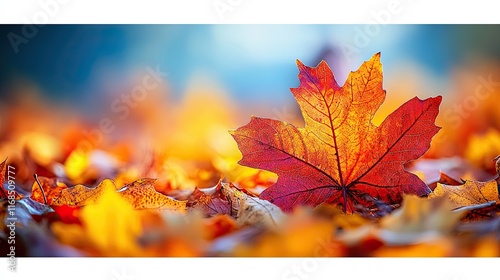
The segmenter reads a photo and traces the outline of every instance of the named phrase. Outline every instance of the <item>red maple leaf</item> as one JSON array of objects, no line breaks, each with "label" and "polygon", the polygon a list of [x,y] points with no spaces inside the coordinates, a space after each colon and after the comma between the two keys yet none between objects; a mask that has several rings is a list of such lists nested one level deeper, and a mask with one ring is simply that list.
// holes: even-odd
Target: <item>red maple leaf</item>
[{"label": "red maple leaf", "polygon": [[322,203],[328,203],[342,205],[344,212],[353,212],[355,204],[366,206],[370,203],[368,198],[376,198],[392,204],[401,202],[402,193],[424,195],[430,192],[430,188],[415,175],[406,171],[403,166],[407,162],[419,158],[429,149],[431,138],[441,129],[433,124],[439,111],[441,96],[424,100],[414,98],[404,104],[387,117],[379,127],[372,124],[372,118],[384,100],[385,92],[382,87],[382,68],[379,52],[366,62],[356,71],[350,73],[345,84],[341,88],[337,83],[328,65],[323,61],[315,68],[307,67],[298,60],[300,86],[291,90],[301,109],[306,127],[298,128],[291,124],[276,120],[252,117],[250,123],[231,132],[243,155],[240,164],[273,172],[279,176],[277,182],[262,193],[260,198],[268,200],[280,207],[285,211],[290,211],[298,205],[316,206]]}]

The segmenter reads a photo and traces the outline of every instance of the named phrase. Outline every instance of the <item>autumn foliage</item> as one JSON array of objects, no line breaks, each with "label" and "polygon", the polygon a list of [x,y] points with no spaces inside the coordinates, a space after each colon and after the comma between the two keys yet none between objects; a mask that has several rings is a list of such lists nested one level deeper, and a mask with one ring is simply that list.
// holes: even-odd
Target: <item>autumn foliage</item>
[{"label": "autumn foliage", "polygon": [[267,199],[289,212],[298,205],[308,205],[314,207],[322,203],[329,203],[342,205],[344,211],[353,212],[356,205],[369,206],[366,196],[384,201],[390,204],[400,203],[403,193],[419,195],[427,195],[430,191],[429,187],[415,175],[404,170],[403,165],[422,156],[429,148],[431,139],[440,129],[434,125],[441,97],[426,100],[412,99],[390,114],[378,128],[370,122],[385,98],[385,92],[382,87],[382,66],[380,62],[380,54],[376,54],[372,59],[364,63],[357,72],[351,72],[342,88],[338,85],[331,70],[323,61],[315,68],[306,67],[298,60],[300,86],[291,90],[300,106],[306,126],[302,129],[280,121],[253,117],[249,124],[235,131],[233,135],[243,154],[241,164],[274,172],[279,176],[277,183],[263,192],[261,197]]},{"label": "autumn foliage", "polygon": [[[58,141],[45,134],[31,133],[21,121],[14,131],[19,139],[3,139],[0,149],[8,159],[0,164],[0,220],[0,241],[4,252],[10,232],[6,220],[12,215],[10,205],[15,205],[18,254],[26,256],[353,256],[500,256],[498,175],[491,171],[500,170],[498,157],[485,171],[457,158],[422,158],[431,147],[432,139],[441,129],[435,124],[440,110],[441,96],[426,99],[412,98],[391,113],[378,125],[374,123],[379,107],[392,96],[384,91],[382,66],[379,52],[349,75],[341,87],[326,62],[310,67],[297,60],[299,87],[290,89],[300,109],[304,123],[302,127],[280,120],[252,116],[249,123],[227,133],[226,127],[239,127],[227,109],[216,115],[203,111],[221,104],[185,103],[178,115],[179,122],[153,136],[167,143],[168,148],[144,151],[145,156],[136,159],[137,146],[122,139],[120,143],[89,143],[91,149],[83,149],[75,132],[78,126],[67,126]],[[131,122],[144,118],[147,125],[162,124],[161,118],[168,116],[162,108],[156,111],[152,100],[148,113],[157,117],[132,116]],[[16,197],[7,196],[6,168],[11,165],[16,167]],[[138,134],[127,141],[133,142],[145,136]],[[195,121],[195,114],[206,116]],[[193,134],[175,134],[186,130]]]}]

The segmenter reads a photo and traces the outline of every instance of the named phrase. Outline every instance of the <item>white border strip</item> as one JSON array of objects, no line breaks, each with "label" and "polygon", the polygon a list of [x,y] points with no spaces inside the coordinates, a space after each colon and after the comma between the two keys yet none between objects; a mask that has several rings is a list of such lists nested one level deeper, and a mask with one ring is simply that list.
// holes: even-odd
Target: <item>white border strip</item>
[{"label": "white border strip", "polygon": [[131,1],[127,0],[123,1],[113,0],[104,1],[98,0],[25,0],[21,1],[5,0],[0,3],[0,23],[15,23],[19,24],[36,23],[180,23],[246,23],[296,23],[301,24],[322,23],[339,24],[337,23],[362,24],[370,21],[373,13],[378,13],[392,6],[404,6],[404,16],[396,18],[393,23],[417,24],[428,23],[499,23],[497,1],[478,0],[472,1],[399,0],[364,0],[342,1],[320,0],[195,0],[160,1],[152,0]]},{"label": "white border strip", "polygon": [[123,258],[20,258],[17,272],[10,272],[6,270],[6,263],[0,266],[0,279],[17,280],[27,279],[46,280],[135,280],[174,279],[236,279],[240,280],[273,279],[357,279],[410,280],[457,280],[494,279],[498,273],[498,259],[488,258],[364,258],[258,258]]}]

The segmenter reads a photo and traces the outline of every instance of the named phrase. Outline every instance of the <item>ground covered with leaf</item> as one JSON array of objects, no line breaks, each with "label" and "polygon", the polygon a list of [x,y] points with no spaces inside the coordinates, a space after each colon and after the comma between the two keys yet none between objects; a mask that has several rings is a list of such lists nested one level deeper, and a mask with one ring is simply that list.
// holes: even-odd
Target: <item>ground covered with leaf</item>
[{"label": "ground covered with leaf", "polygon": [[[254,117],[244,126],[221,101],[193,99],[169,108],[156,109],[158,101],[152,97],[132,111],[118,131],[133,130],[133,134],[107,133],[73,119],[71,112],[49,110],[37,103],[22,101],[6,109],[7,128],[2,131],[0,153],[6,159],[1,164],[0,218],[2,255],[15,251],[16,256],[300,256],[309,257],[332,256],[500,256],[499,178],[500,164],[500,137],[494,122],[489,124],[487,133],[468,135],[437,126],[443,98],[439,96],[422,100],[416,97],[397,107],[377,125],[374,121],[379,108],[386,100],[380,54],[376,54],[347,77],[346,82],[340,87],[326,62],[310,68],[297,60],[300,86],[290,89],[302,113],[303,123]],[[434,140],[444,132],[448,142]],[[474,127],[475,119],[469,119],[462,124]],[[175,120],[167,126],[162,125],[165,119]],[[219,107],[216,115],[207,108]],[[166,128],[147,130],[148,126]],[[144,139],[154,139],[144,146]],[[227,132],[228,126],[238,128]],[[468,139],[468,145],[459,144]]]}]

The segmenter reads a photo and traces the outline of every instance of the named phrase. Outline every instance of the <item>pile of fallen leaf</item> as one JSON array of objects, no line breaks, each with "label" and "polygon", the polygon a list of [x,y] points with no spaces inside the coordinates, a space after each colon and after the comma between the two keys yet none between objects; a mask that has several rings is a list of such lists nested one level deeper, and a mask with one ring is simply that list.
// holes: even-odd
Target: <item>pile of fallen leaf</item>
[{"label": "pile of fallen leaf", "polygon": [[[69,147],[64,153],[49,153],[61,145],[38,135],[20,143],[3,141],[0,150],[19,151],[15,157],[6,159],[1,165],[0,218],[2,254],[9,254],[10,210],[15,212],[15,246],[17,256],[370,256],[500,256],[500,215],[498,177],[500,161],[497,157],[491,165],[497,174],[473,166],[460,158],[419,159],[430,149],[432,139],[440,129],[435,123],[442,98],[411,99],[393,112],[378,127],[371,122],[386,96],[382,86],[382,67],[379,53],[350,73],[344,85],[339,87],[327,63],[321,62],[315,69],[298,62],[300,86],[291,90],[303,114],[304,128],[278,120],[255,117],[246,125],[230,132],[243,156],[237,165],[231,155],[221,156],[208,155],[210,159],[172,160],[163,153],[151,152],[148,160],[128,165],[116,163],[131,160],[118,144],[106,151],[83,151],[72,137],[63,138],[64,147]],[[8,192],[7,168],[11,164],[16,170],[16,193]],[[223,141],[213,150],[225,150]],[[461,180],[471,176],[482,180]]]}]

